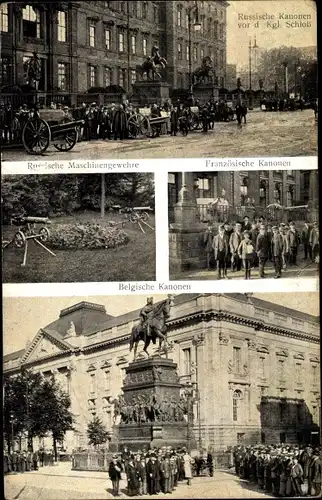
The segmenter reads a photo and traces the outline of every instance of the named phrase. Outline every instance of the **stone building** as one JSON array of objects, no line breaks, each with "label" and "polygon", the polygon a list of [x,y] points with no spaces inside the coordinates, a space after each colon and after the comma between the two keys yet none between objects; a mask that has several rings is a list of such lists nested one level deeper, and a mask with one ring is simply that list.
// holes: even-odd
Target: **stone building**
[{"label": "stone building", "polygon": [[[91,87],[103,87],[115,84],[129,90],[137,78],[138,66],[149,56],[154,45],[159,46],[161,55],[167,59],[168,65],[165,78],[172,87],[187,87],[189,79],[189,71],[200,65],[202,58],[208,55],[212,56],[219,80],[223,83],[226,63],[226,14],[227,2],[223,1],[105,1],[56,2],[52,5],[44,2],[33,2],[33,4],[5,3],[0,5],[1,23],[1,62],[0,87],[27,84],[24,68],[24,64],[35,50],[41,59],[42,73],[38,91],[70,93],[85,92]],[[194,30],[196,15],[201,25],[201,29],[197,34]],[[191,47],[191,62],[189,58],[189,47]]]},{"label": "stone building", "polygon": [[[253,443],[300,442],[311,442],[317,439],[319,420],[320,374],[319,318],[274,304],[246,294],[183,294],[175,297],[168,326],[168,340],[174,344],[169,357],[177,363],[181,386],[194,388],[194,435],[199,448],[212,445],[217,452],[237,442]],[[4,374],[15,374],[23,367],[48,375],[54,373],[70,395],[73,413],[76,417],[76,430],[67,433],[65,445],[70,449],[80,446],[87,446],[86,429],[88,423],[94,415],[100,416],[112,435],[113,429],[113,405],[109,402],[120,394],[126,366],[133,360],[129,350],[129,335],[140,314],[138,310],[116,317],[110,316],[102,305],[82,302],[61,311],[57,320],[41,328],[26,349],[4,356]]]}]

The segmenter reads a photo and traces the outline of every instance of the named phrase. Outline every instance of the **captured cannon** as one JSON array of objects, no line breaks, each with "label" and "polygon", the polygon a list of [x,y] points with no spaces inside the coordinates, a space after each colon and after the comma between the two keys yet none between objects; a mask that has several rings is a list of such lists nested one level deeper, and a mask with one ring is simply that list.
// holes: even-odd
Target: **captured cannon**
[{"label": "captured cannon", "polygon": [[22,139],[23,145],[26,151],[31,154],[43,154],[52,143],[57,150],[63,152],[69,151],[74,147],[78,140],[78,128],[84,125],[84,120],[74,120],[65,115],[64,110],[44,109],[35,112],[33,117],[29,118],[22,131]]},{"label": "captured cannon", "polygon": [[[46,225],[51,221],[47,218],[43,217],[23,216],[15,216],[10,219],[12,225],[18,226],[18,230],[10,241],[4,241],[2,244],[2,249],[6,248],[12,243],[16,248],[20,248],[24,247],[24,257],[21,266],[25,266],[26,264],[28,248],[28,241],[31,240],[33,241],[52,255],[56,257],[55,253],[48,249],[44,244],[49,238],[50,232]],[[42,225],[38,228],[36,225]]]}]

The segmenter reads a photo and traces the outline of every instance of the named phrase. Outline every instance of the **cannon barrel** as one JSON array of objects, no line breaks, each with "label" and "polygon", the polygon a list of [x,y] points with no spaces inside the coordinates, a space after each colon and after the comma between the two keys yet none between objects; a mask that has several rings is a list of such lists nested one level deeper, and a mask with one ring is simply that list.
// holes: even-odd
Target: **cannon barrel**
[{"label": "cannon barrel", "polygon": [[73,130],[78,127],[84,125],[84,120],[76,120],[68,122],[55,124],[50,124],[50,129],[52,133],[58,133]]},{"label": "cannon barrel", "polygon": [[49,219],[46,217],[41,217],[25,216],[27,217],[22,217],[21,220],[22,222],[31,223],[41,223],[45,224],[49,222]]}]

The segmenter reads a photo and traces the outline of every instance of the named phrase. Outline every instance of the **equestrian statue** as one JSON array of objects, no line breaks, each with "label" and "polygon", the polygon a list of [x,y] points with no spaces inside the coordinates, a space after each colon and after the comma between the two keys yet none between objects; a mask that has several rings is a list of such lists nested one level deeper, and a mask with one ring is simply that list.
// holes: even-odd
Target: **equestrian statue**
[{"label": "equestrian statue", "polygon": [[24,69],[25,73],[28,83],[34,87],[36,89],[38,89],[38,85],[41,78],[41,62],[36,52],[34,52],[32,57],[31,57],[25,61],[24,65]]},{"label": "equestrian statue", "polygon": [[213,67],[212,60],[209,56],[205,56],[202,60],[201,66],[194,70],[192,74],[192,79],[193,85],[196,85],[202,83],[214,83],[214,72],[215,74]]},{"label": "equestrian statue", "polygon": [[134,359],[136,359],[138,343],[143,340],[144,346],[143,351],[149,356],[147,349],[152,341],[154,345],[158,337],[159,343],[158,353],[161,353],[163,347],[166,347],[167,343],[166,333],[167,333],[166,321],[170,316],[170,310],[173,304],[173,296],[169,295],[167,299],[155,305],[153,303],[153,298],[148,298],[146,306],[140,311],[140,323],[132,328],[130,343],[130,353],[134,346]]},{"label": "equestrian statue", "polygon": [[153,46],[151,53],[151,56],[147,57],[143,63],[138,69],[141,77],[143,80],[145,73],[147,80],[154,80],[159,79],[160,81],[162,77],[157,68],[158,66],[164,69],[167,65],[167,60],[161,56],[159,51],[159,47]]}]

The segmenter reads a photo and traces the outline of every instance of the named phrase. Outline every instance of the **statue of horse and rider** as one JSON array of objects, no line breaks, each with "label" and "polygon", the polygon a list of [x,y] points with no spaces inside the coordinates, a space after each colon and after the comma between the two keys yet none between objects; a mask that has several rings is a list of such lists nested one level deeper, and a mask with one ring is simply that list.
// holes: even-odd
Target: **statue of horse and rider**
[{"label": "statue of horse and rider", "polygon": [[166,322],[170,315],[170,310],[173,304],[173,297],[168,295],[168,299],[155,305],[153,303],[153,298],[147,299],[147,304],[140,312],[140,323],[132,328],[130,343],[130,353],[134,346],[134,360],[137,355],[137,348],[140,341],[144,343],[143,351],[149,356],[149,354],[147,350],[151,342],[155,345],[158,338],[159,340],[159,345],[158,352],[161,353],[163,347],[167,346],[167,340],[166,336],[167,330]]},{"label": "statue of horse and rider", "polygon": [[159,47],[154,46],[151,52],[151,56],[147,57],[143,64],[138,68],[141,78],[143,79],[145,74],[148,81],[149,80],[154,80],[158,79],[161,80],[162,78],[161,74],[158,71],[158,66],[164,70],[167,65],[167,60],[161,56],[159,51]]},{"label": "statue of horse and rider", "polygon": [[192,74],[192,81],[193,85],[197,85],[201,83],[214,83],[215,77],[215,72],[213,66],[212,59],[209,57],[211,56],[207,56],[202,59],[201,66],[194,70]]}]

